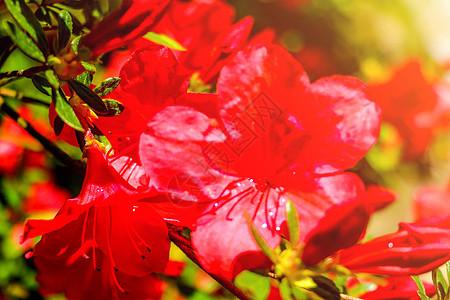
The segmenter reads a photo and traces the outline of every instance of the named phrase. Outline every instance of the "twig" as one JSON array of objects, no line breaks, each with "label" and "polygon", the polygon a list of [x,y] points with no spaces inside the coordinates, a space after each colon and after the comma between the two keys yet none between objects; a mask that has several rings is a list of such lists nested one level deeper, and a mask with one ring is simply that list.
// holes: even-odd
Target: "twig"
[{"label": "twig", "polygon": [[23,77],[27,77],[29,78],[36,74],[50,69],[50,66],[47,66],[43,65],[45,66],[40,66],[32,67],[28,69],[12,71],[0,73],[0,79],[7,78]]},{"label": "twig", "polygon": [[68,166],[79,175],[84,175],[85,171],[85,168],[81,162],[73,159],[44,136],[37,131],[33,126],[24,119],[0,97],[0,107],[3,112],[10,117],[20,126],[24,129],[32,136],[42,144],[44,148],[55,156],[59,160],[63,163]]},{"label": "twig", "polygon": [[205,270],[198,260],[196,254],[192,248],[190,240],[184,237],[182,233],[182,228],[168,223],[169,235],[172,242],[181,249],[188,258],[197,265],[211,277],[214,279],[226,289],[239,299],[244,300],[250,299],[230,281],[222,277]]},{"label": "twig", "polygon": [[14,90],[9,89],[5,88],[0,88],[0,96],[9,97],[14,98],[23,102],[23,103],[38,104],[43,105],[48,107],[51,105],[50,104],[42,100],[25,96],[21,93]]}]

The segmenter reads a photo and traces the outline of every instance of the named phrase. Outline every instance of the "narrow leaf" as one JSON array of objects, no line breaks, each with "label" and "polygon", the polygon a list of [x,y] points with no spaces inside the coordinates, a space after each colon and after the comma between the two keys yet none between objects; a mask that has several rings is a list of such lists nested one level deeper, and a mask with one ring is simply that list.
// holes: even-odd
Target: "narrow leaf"
[{"label": "narrow leaf", "polygon": [[51,93],[52,87],[48,80],[44,77],[39,75],[35,75],[32,77],[32,81],[35,87],[44,94],[50,96],[51,96]]},{"label": "narrow leaf", "polygon": [[92,82],[93,78],[93,74],[90,73],[86,71],[76,77],[76,80],[80,82],[86,86],[90,86],[90,85]]},{"label": "narrow leaf", "polygon": [[73,109],[67,101],[64,93],[61,88],[57,90],[52,88],[52,97],[55,106],[55,110],[58,115],[66,124],[75,129],[79,131],[84,131],[79,120],[78,119]]},{"label": "narrow leaf", "polygon": [[419,276],[411,276],[412,278],[415,282],[418,287],[419,290],[417,292],[421,300],[431,300],[431,298],[430,298],[426,295],[425,288],[422,281]]},{"label": "narrow leaf", "polygon": [[298,242],[300,229],[299,228],[299,218],[295,207],[293,203],[289,200],[286,204],[286,212],[287,222],[289,233],[290,240],[292,247],[296,248],[295,247]]},{"label": "narrow leaf", "polygon": [[116,77],[112,77],[105,80],[93,90],[98,95],[101,97],[103,97],[107,95],[117,88],[120,82],[120,78]]},{"label": "narrow leaf", "polygon": [[38,20],[34,14],[31,10],[26,4],[24,0],[5,0],[5,3],[8,9],[12,16],[19,26],[25,33],[26,31],[33,41],[40,49],[45,55],[49,53],[48,50],[48,41],[44,32]]},{"label": "narrow leaf", "polygon": [[106,114],[98,113],[99,115],[107,117],[113,117],[118,115],[122,113],[124,109],[124,107],[119,101],[111,99],[103,99],[103,101],[106,106],[108,110],[108,111]]},{"label": "narrow leaf", "polygon": [[58,35],[56,51],[57,53],[61,50],[65,48],[70,40],[71,34],[72,34],[73,26],[72,18],[69,12],[65,10],[62,10],[59,14],[57,20],[58,18]]},{"label": "narrow leaf", "polygon": [[52,88],[57,89],[59,89],[60,85],[59,79],[58,78],[54,72],[53,70],[48,70],[44,73],[46,78],[52,87]]},{"label": "narrow leaf", "polygon": [[153,32],[149,32],[143,37],[153,42],[167,47],[174,50],[183,51],[187,51],[187,49],[175,40],[171,38],[166,35]]},{"label": "narrow leaf", "polygon": [[95,64],[84,61],[81,61],[82,66],[84,67],[87,72],[92,73],[92,74],[96,72],[96,69]]},{"label": "narrow leaf", "polygon": [[53,123],[53,127],[55,135],[58,136],[60,135],[64,127],[65,122],[58,116],[57,115]]},{"label": "narrow leaf", "polygon": [[448,285],[442,273],[439,269],[436,269],[432,271],[432,280],[436,290],[437,296],[438,294],[438,299],[444,299],[445,293],[446,295],[446,290],[448,289]]},{"label": "narrow leaf", "polygon": [[107,107],[106,106],[98,95],[89,88],[82,83],[76,80],[72,79],[71,78],[68,82],[70,86],[82,100],[97,112],[102,113],[107,113],[108,111]]},{"label": "narrow leaf", "polygon": [[44,55],[40,49],[36,45],[31,38],[24,33],[18,26],[11,22],[6,21],[5,29],[7,30],[8,34],[12,40],[19,48],[22,52],[31,58],[39,62],[44,63],[46,59]]},{"label": "narrow leaf", "polygon": [[278,260],[274,252],[267,244],[259,233],[254,226],[250,218],[247,216],[248,223],[252,234],[256,242],[264,254],[274,263]]}]

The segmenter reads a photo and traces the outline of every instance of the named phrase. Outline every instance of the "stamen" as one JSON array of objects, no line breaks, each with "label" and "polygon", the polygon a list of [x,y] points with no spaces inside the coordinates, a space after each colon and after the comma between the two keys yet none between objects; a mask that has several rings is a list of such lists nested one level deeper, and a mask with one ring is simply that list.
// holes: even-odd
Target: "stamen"
[{"label": "stamen", "polygon": [[120,213],[119,213],[121,221],[124,225],[125,230],[126,229],[128,236],[129,236],[132,243],[134,247],[140,256],[144,259],[146,258],[140,250],[130,231],[129,226],[123,219],[124,219],[124,216]]},{"label": "stamen", "polygon": [[[253,187],[248,187],[244,192],[247,191],[248,191],[239,198],[232,206],[228,212],[226,216],[226,219],[231,221],[232,219],[230,216],[232,212],[239,202],[240,202],[246,197],[254,191]],[[243,192],[241,192],[225,202],[225,203],[221,204],[223,205],[230,201],[238,196],[243,193]],[[258,192],[257,190],[256,192],[250,201],[252,201],[252,200]]]},{"label": "stamen", "polygon": [[149,246],[145,241],[138,233],[132,224],[130,224],[128,219],[127,218],[123,218],[123,220],[126,224],[131,230],[142,244],[146,247],[149,253],[151,252],[150,244]]},{"label": "stamen", "polygon": [[[121,292],[126,294],[128,292],[123,288],[122,288],[118,281],[117,277],[116,276],[115,272],[113,272],[111,272],[113,279],[114,282],[116,286],[119,290]],[[117,268],[112,268],[115,270],[113,271],[117,271]]]},{"label": "stamen", "polygon": [[254,212],[252,219],[252,221],[254,221],[256,217],[258,211],[261,204],[264,199],[265,193],[266,195],[266,190],[268,189],[264,188],[263,189],[262,191],[258,191],[262,194],[260,199],[257,204],[257,206]]},{"label": "stamen", "polygon": [[86,232],[87,222],[89,213],[89,209],[86,213],[85,211],[85,216],[83,224],[82,233],[82,240],[81,244],[83,245],[85,243],[86,239]]},{"label": "stamen", "polygon": [[95,270],[100,271],[101,271],[101,269],[97,267],[96,260],[95,249],[96,251],[96,225],[97,211],[97,207],[94,206],[94,210],[93,227],[93,232],[92,237],[94,242],[93,245],[92,249],[93,253],[93,266]]},{"label": "stamen", "polygon": [[109,160],[111,162],[113,162],[124,155],[129,153],[137,147],[137,143],[133,143],[133,144],[122,150],[118,153],[113,156],[115,157],[110,157]]},{"label": "stamen", "polygon": [[110,230],[110,231],[106,233],[106,238],[108,251],[111,262],[114,269],[114,270],[118,271],[118,270],[114,261],[113,254],[112,256],[112,251],[110,241],[110,236],[112,228],[112,221],[111,223],[112,218],[112,214],[111,207],[108,207],[108,213],[109,211],[108,218],[108,223],[105,228],[109,228]]}]

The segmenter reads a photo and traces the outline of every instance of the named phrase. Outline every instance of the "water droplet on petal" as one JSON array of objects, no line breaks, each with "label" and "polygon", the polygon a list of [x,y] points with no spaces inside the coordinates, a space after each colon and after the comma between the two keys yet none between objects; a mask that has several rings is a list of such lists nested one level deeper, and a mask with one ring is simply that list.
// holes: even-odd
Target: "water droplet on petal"
[{"label": "water droplet on petal", "polygon": [[389,248],[392,248],[393,247],[393,243],[391,241],[388,245]]},{"label": "water droplet on petal", "polygon": [[265,223],[264,223],[260,226],[264,229],[267,228],[268,225]]},{"label": "water droplet on petal", "polygon": [[249,179],[250,183],[251,182],[255,181],[253,179]]},{"label": "water droplet on petal", "polygon": [[214,207],[218,207],[220,205],[217,203],[218,202],[214,203]]},{"label": "water droplet on petal", "polygon": [[236,183],[236,186],[239,187],[241,186],[241,183],[237,182],[239,183]]},{"label": "water droplet on petal", "polygon": [[274,214],[274,212],[269,212],[269,216],[273,216]]},{"label": "water droplet on petal", "polygon": [[278,225],[276,228],[276,231],[280,231],[281,229]]},{"label": "water droplet on petal", "polygon": [[285,204],[286,200],[287,199],[283,197],[281,198],[280,199],[280,203],[281,205]]}]

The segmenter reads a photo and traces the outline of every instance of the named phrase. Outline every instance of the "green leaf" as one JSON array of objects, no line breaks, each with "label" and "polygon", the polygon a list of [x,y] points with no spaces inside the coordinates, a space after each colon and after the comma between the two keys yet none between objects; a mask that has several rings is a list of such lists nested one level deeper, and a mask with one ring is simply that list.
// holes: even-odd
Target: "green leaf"
[{"label": "green leaf", "polygon": [[245,270],[244,270],[235,278],[234,283],[241,290],[252,299],[257,300],[266,300],[270,292],[271,286],[269,277],[264,276]]},{"label": "green leaf", "polygon": [[82,36],[78,36],[74,38],[71,44],[72,50],[73,48],[74,53],[78,55],[78,48],[81,37]]},{"label": "green leaf", "polygon": [[30,37],[25,34],[18,26],[11,22],[6,21],[6,24],[5,28],[12,40],[19,48],[22,52],[31,58],[41,63],[45,63],[46,59],[43,53]]},{"label": "green leaf", "polygon": [[419,276],[411,276],[412,278],[415,282],[418,287],[419,290],[417,292],[421,300],[431,300],[431,298],[430,298],[426,295],[425,288],[422,281]]},{"label": "green leaf", "polygon": [[58,37],[57,41],[56,53],[65,48],[70,40],[73,28],[73,25],[72,18],[69,12],[65,10],[62,10],[59,14],[57,20],[58,18]]},{"label": "green leaf", "polygon": [[44,94],[46,95],[51,96],[52,85],[49,82],[45,77],[36,74],[32,77],[32,81],[35,87]]},{"label": "green leaf", "polygon": [[113,77],[105,80],[93,90],[95,93],[101,97],[103,97],[107,95],[117,88],[119,84],[121,79],[117,77]]},{"label": "green leaf", "polygon": [[286,204],[286,212],[287,222],[289,233],[290,241],[293,248],[295,248],[296,244],[298,243],[300,230],[299,227],[299,218],[295,207],[293,203],[289,200]]},{"label": "green leaf", "polygon": [[444,299],[446,292],[448,288],[448,285],[442,273],[439,269],[436,269],[432,271],[432,280],[435,287],[438,298],[439,299]]},{"label": "green leaf", "polygon": [[283,278],[281,281],[279,288],[281,298],[284,300],[294,300],[292,293],[292,290],[290,286],[289,282],[287,278]]},{"label": "green leaf", "polygon": [[67,101],[64,93],[61,88],[57,90],[52,88],[52,97],[55,106],[55,110],[58,115],[66,124],[75,129],[79,131],[84,131],[79,120],[78,119],[73,109]]},{"label": "green leaf", "polygon": [[108,111],[107,107],[99,96],[84,84],[76,80],[72,79],[71,78],[68,82],[70,86],[82,100],[97,112],[102,113],[107,113]]},{"label": "green leaf", "polygon": [[154,32],[149,32],[143,36],[145,38],[153,42],[167,47],[174,50],[183,51],[187,51],[187,49],[175,40],[163,34],[159,34]]},{"label": "green leaf", "polygon": [[90,73],[86,71],[76,77],[76,80],[80,82],[86,86],[90,86],[90,85],[92,82],[93,78],[93,74]]},{"label": "green leaf", "polygon": [[54,72],[53,70],[48,70],[44,73],[46,78],[52,87],[52,88],[57,89],[59,89],[60,85],[59,79],[58,78]]},{"label": "green leaf", "polygon": [[278,260],[274,252],[267,244],[259,233],[254,226],[251,219],[247,216],[248,223],[252,234],[256,242],[264,254],[274,263]]},{"label": "green leaf", "polygon": [[105,114],[99,113],[99,115],[107,117],[113,117],[118,115],[122,113],[124,109],[124,107],[119,101],[111,99],[103,99],[103,101],[106,106],[108,110],[109,111]]},{"label": "green leaf", "polygon": [[48,41],[46,37],[45,33],[36,17],[29,7],[26,4],[24,0],[5,0],[5,3],[8,9],[12,16],[19,26],[25,32],[30,36],[33,41],[40,49],[44,55],[48,55],[49,52],[48,47]]},{"label": "green leaf", "polygon": [[81,61],[82,66],[84,67],[87,72],[92,73],[92,74],[96,72],[96,68],[95,64],[84,61]]}]

